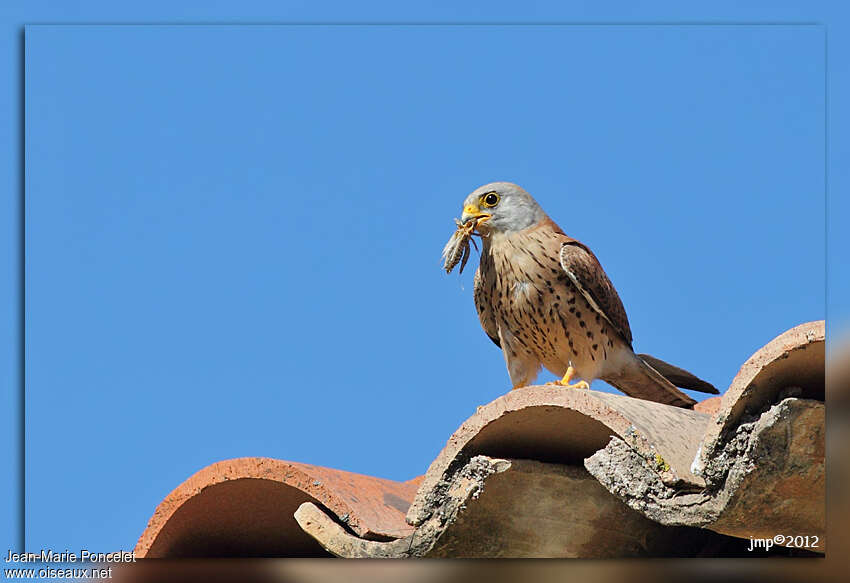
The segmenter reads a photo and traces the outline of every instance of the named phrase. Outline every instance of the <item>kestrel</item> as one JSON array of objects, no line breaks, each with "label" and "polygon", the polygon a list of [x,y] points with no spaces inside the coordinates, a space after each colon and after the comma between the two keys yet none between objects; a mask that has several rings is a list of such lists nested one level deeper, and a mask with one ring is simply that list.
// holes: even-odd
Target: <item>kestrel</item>
[{"label": "kestrel", "polygon": [[716,394],[718,389],[690,373],[651,356],[634,353],[632,346],[632,334],[624,307],[615,289],[596,257],[587,246],[565,234],[526,191],[511,182],[494,182],[476,189],[464,200],[461,226],[468,234],[474,229],[482,241],[480,263],[474,277],[474,300],[481,324],[486,333],[502,350],[514,389],[530,385],[542,367],[563,378],[556,384],[571,388],[588,388],[593,379],[602,379],[628,395],[681,407],[692,407],[696,402],[675,387]]}]

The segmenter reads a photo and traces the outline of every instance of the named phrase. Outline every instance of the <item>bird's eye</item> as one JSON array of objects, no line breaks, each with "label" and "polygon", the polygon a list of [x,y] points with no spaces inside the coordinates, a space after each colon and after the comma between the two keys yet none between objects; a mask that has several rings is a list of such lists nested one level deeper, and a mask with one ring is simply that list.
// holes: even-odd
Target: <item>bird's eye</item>
[{"label": "bird's eye", "polygon": [[493,207],[497,205],[500,199],[498,194],[494,192],[490,192],[482,197],[481,201],[484,206],[489,207]]}]

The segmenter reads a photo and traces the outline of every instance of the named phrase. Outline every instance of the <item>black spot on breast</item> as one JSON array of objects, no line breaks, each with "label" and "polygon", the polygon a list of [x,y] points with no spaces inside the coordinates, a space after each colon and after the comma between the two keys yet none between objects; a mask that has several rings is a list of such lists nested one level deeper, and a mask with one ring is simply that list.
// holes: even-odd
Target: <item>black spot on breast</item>
[{"label": "black spot on breast", "polygon": [[580,320],[579,325],[581,328],[585,328],[586,326],[585,322],[582,320]]},{"label": "black spot on breast", "polygon": [[592,348],[595,352],[598,348],[598,344],[593,344],[592,347]]}]

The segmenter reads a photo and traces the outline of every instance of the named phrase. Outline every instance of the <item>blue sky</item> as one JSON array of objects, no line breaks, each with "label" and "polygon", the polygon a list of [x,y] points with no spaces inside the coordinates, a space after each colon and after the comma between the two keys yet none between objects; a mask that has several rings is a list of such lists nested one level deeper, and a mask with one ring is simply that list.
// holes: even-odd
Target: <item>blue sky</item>
[{"label": "blue sky", "polygon": [[[460,422],[510,387],[501,354],[480,330],[471,300],[472,268],[460,277],[441,272],[439,254],[467,193],[484,182],[505,179],[524,185],[559,224],[594,250],[625,301],[638,349],[672,361],[725,388],[747,356],[786,328],[825,316],[824,300],[824,27],[809,26],[30,26],[26,33],[26,312],[27,548],[131,548],[158,502],[180,482],[208,463],[237,456],[270,456],[403,480],[421,474]],[[345,11],[274,13],[260,3],[248,5],[241,21],[353,20]],[[17,22],[93,21],[45,5],[44,12]],[[549,20],[622,20],[615,13],[549,13]],[[170,19],[167,12],[109,14],[88,9],[113,21]],[[215,6],[171,17],[208,22],[227,16]],[[777,20],[812,22],[818,18],[780,10]],[[846,169],[829,172],[830,189],[846,183]],[[643,19],[677,20],[698,15],[647,13]],[[831,279],[832,295],[850,287],[840,274]],[[435,21],[418,12],[391,19]],[[522,19],[505,9],[501,20]],[[845,90],[843,77],[829,90]]]}]

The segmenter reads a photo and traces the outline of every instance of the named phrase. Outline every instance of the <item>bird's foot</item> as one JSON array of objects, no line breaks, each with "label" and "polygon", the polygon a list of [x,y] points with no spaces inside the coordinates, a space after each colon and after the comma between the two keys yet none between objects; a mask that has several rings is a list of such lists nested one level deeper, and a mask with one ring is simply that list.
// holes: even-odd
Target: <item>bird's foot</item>
[{"label": "bird's foot", "polygon": [[527,377],[513,384],[512,389],[510,390],[515,390],[523,388],[530,386],[534,380],[534,376],[527,376]]},{"label": "bird's foot", "polygon": [[548,383],[547,384],[568,388],[585,389],[589,389],[590,384],[583,380],[571,384],[570,382],[576,374],[575,367],[569,366],[563,378],[559,380]]},{"label": "bird's foot", "polygon": [[562,381],[555,381],[553,384],[566,388],[585,389],[589,389],[590,385],[586,381],[582,380],[572,384],[566,383]]}]

